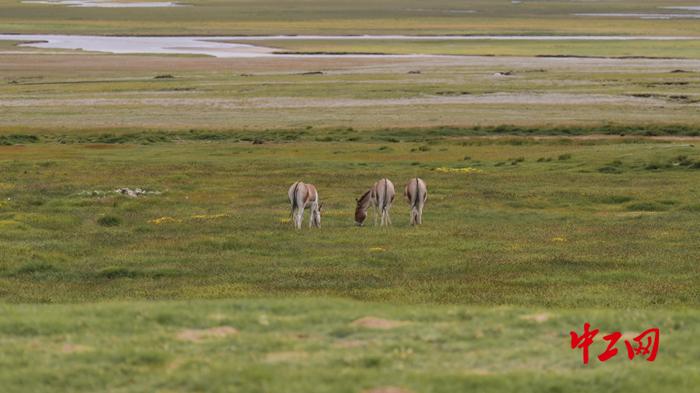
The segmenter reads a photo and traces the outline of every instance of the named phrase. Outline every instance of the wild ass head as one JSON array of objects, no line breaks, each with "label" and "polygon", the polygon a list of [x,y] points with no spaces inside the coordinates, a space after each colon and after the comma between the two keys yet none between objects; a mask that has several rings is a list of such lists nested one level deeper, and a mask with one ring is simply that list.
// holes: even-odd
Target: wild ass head
[{"label": "wild ass head", "polygon": [[366,191],[360,198],[356,199],[357,203],[355,213],[355,222],[357,226],[362,226],[367,217],[367,211],[369,207],[370,201],[370,194],[371,190]]}]

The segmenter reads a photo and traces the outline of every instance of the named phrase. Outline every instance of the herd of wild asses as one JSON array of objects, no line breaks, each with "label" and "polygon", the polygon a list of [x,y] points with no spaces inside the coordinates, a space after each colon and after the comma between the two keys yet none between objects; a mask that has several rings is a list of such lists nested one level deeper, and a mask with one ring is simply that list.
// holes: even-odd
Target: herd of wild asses
[{"label": "herd of wild asses", "polygon": [[[375,210],[375,226],[379,222],[380,227],[392,225],[389,212],[395,196],[395,189],[393,183],[388,178],[382,178],[361,196],[356,199],[355,220],[356,225],[362,226],[366,220],[369,207],[373,206]],[[321,227],[321,216],[323,205],[320,201],[319,193],[314,185],[298,181],[289,188],[288,195],[290,201],[293,224],[296,229],[301,229],[305,207],[310,207],[311,211],[309,222],[309,227]],[[404,195],[411,207],[410,225],[416,225],[422,224],[422,212],[427,196],[427,187],[425,182],[417,177],[409,180],[404,190]]]}]

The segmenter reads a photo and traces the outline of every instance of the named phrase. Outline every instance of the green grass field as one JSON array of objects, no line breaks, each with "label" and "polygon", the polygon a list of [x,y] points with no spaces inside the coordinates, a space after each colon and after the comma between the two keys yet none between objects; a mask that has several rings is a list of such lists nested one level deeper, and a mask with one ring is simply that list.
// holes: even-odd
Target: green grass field
[{"label": "green grass field", "polygon": [[[9,302],[66,302],[140,298],[181,299],[276,295],[342,296],[374,301],[533,305],[571,307],[579,305],[624,307],[697,304],[697,243],[692,240],[698,228],[697,180],[700,155],[694,145],[687,143],[630,143],[511,140],[431,140],[424,142],[353,142],[357,133],[347,131],[323,138],[329,142],[266,143],[218,141],[151,144],[35,144],[1,147],[2,155],[2,259],[0,293]],[[413,176],[425,178],[431,190],[424,228],[407,228],[408,206],[399,199],[394,210],[396,228],[388,229],[353,227],[354,200],[382,175],[393,179],[399,188]],[[287,187],[299,178],[317,185],[327,207],[323,231],[290,231]],[[135,199],[116,195],[111,191],[120,187],[141,187],[163,193]],[[474,168],[478,173],[462,174],[449,168]],[[294,134],[279,135],[279,139],[294,138]],[[115,222],[100,223],[107,216]]]},{"label": "green grass field", "polygon": [[[0,339],[3,344],[0,373],[4,392],[185,391],[232,392],[449,392],[471,390],[487,392],[587,392],[592,388],[611,391],[693,392],[698,383],[698,346],[690,345],[698,333],[699,314],[695,311],[578,309],[568,310],[511,307],[435,306],[394,306],[324,299],[101,303],[88,305],[39,305],[1,306]],[[632,337],[651,324],[662,330],[661,351],[654,364],[637,358],[630,362],[622,353],[603,364],[594,357],[605,349],[601,342],[591,347],[592,362],[583,367],[580,350],[570,350],[568,331],[580,331],[585,320],[605,332],[618,330]],[[367,328],[368,317],[379,318],[386,329]]]},{"label": "green grass field", "polygon": [[[582,391],[583,385],[629,392],[643,386],[650,391],[694,391],[698,353],[690,343],[698,327],[698,200],[697,176],[700,158],[693,141],[534,139],[514,136],[494,139],[391,134],[344,131],[317,137],[292,133],[264,134],[264,144],[252,144],[253,135],[221,138],[217,133],[157,138],[159,134],[83,136],[79,139],[24,135],[4,136],[0,148],[0,294],[4,302],[0,324],[0,379],[6,391],[215,391],[356,392],[395,387],[401,392],[448,391],[470,388],[486,391]],[[394,228],[354,227],[352,217],[354,198],[383,174],[399,185],[416,174],[428,181],[430,193],[422,228],[408,227],[408,207],[399,198],[393,209]],[[582,367],[580,353],[569,348],[568,330],[580,331],[585,321],[607,332],[618,330],[631,337],[647,328],[659,327],[662,332],[661,353],[655,363],[623,358]],[[317,184],[326,207],[322,230],[291,230],[285,188],[299,178]],[[116,195],[114,188],[142,187],[155,193],[137,198]],[[382,328],[361,325],[368,318]],[[592,351],[602,352],[600,341]]]},{"label": "green grass field", "polygon": [[[627,143],[556,140],[538,142],[526,139],[468,140],[435,139],[422,142],[405,142],[389,137],[387,142],[352,141],[358,134],[347,131],[323,138],[329,142],[268,142],[259,146],[248,142],[214,141],[146,144],[34,144],[0,147],[2,171],[0,216],[1,240],[0,294],[9,302],[78,302],[119,299],[188,299],[280,295],[338,296],[397,303],[433,303],[575,307],[585,304],[592,307],[678,306],[698,304],[696,258],[700,250],[693,238],[698,229],[698,171],[700,156],[695,146],[684,141],[669,143]],[[394,229],[358,228],[353,225],[354,199],[383,175],[395,180],[398,189],[413,176],[422,176],[430,186],[430,198],[423,228],[408,228],[408,206],[399,198],[394,209]],[[299,178],[317,185],[327,208],[322,231],[290,231],[287,187]],[[112,193],[117,187],[145,188],[163,193],[134,199]],[[459,173],[458,168],[473,168],[477,173]]]},{"label": "green grass field", "polygon": [[[448,0],[431,1],[429,5],[419,0],[386,0],[381,2],[366,0],[348,2],[337,0],[314,0],[301,2],[290,0],[236,1],[216,0],[197,0],[185,1],[192,7],[170,8],[144,8],[122,9],[76,8],[22,3],[16,0],[0,0],[0,31],[7,33],[36,33],[158,35],[219,35],[318,34],[389,34],[402,33],[427,35],[444,34],[575,34],[668,35],[699,36],[700,28],[697,19],[643,20],[636,17],[622,18],[584,17],[572,15],[576,13],[689,13],[685,11],[660,10],[659,7],[670,6],[667,1],[647,1],[617,0],[601,2],[531,1],[515,4],[508,0],[474,0],[470,1]],[[676,6],[697,6],[696,2],[682,0],[670,4]]]},{"label": "green grass field", "polygon": [[373,58],[217,59],[201,57],[114,56],[106,55],[38,55],[2,55],[0,87],[0,129],[5,133],[27,132],[75,134],[98,131],[103,132],[157,130],[166,132],[195,130],[224,131],[304,130],[308,127],[318,130],[351,128],[370,131],[385,128],[409,128],[497,126],[508,124],[532,127],[599,127],[610,123],[626,125],[630,132],[648,125],[663,126],[671,124],[693,128],[700,123],[699,101],[700,67],[695,60],[627,59],[572,59],[516,57],[414,58]]},{"label": "green grass field", "polygon": [[[469,56],[380,58],[326,57],[220,59],[201,56],[112,55],[16,47],[16,42],[0,41],[0,392],[234,392],[287,393],[588,392],[695,392],[700,381],[700,353],[694,337],[700,333],[700,181],[699,41],[562,42],[486,41],[262,41],[285,52],[457,54]],[[111,34],[603,34],[700,36],[698,19],[652,20],[574,16],[602,12],[665,13],[661,6],[698,6],[693,2],[580,1],[367,1],[191,1],[192,7],[165,9],[103,9],[23,4],[15,0],[0,0],[0,33]],[[353,225],[354,200],[382,176],[394,180],[398,193],[391,228]],[[325,207],[321,229],[292,230],[286,189],[297,179],[316,184]],[[628,341],[651,326],[662,331],[657,361],[629,360],[621,340],[617,357],[603,364],[596,357],[606,348],[601,336],[619,330]],[[405,182],[416,175],[427,181],[429,194],[422,227],[409,227],[409,206],[401,196]],[[591,364],[583,366],[581,349],[571,350],[569,331],[582,332],[585,321],[601,331],[591,349]],[[114,192],[123,187],[146,189],[148,194],[133,198]]]},{"label": "green grass field", "polygon": [[[562,57],[566,56],[597,57],[639,57],[662,58],[700,58],[700,40],[674,41],[659,41],[639,40],[606,42],[603,46],[599,41],[561,41],[475,40],[464,41],[448,40],[427,41],[423,40],[412,41],[408,40],[395,41],[385,40],[276,40],[261,39],[252,42],[259,45],[276,48],[282,53],[334,53],[343,54],[360,53],[383,54],[426,54],[449,55],[490,56],[545,56]],[[249,43],[252,41],[240,41],[240,43]]]}]

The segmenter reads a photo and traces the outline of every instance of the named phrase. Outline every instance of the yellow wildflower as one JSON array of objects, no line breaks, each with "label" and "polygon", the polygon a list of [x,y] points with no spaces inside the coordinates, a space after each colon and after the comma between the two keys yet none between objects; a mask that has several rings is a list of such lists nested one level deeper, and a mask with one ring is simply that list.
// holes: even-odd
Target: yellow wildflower
[{"label": "yellow wildflower", "polygon": [[190,218],[195,219],[208,220],[222,218],[229,216],[226,214],[216,214],[214,215],[194,215]]},{"label": "yellow wildflower", "polygon": [[440,167],[435,169],[435,171],[443,173],[459,173],[464,174],[480,173],[484,172],[480,169],[470,167],[458,168]]},{"label": "yellow wildflower", "polygon": [[163,217],[157,218],[149,221],[149,223],[156,225],[159,225],[167,223],[172,223],[179,222],[181,221],[172,217],[165,216]]}]

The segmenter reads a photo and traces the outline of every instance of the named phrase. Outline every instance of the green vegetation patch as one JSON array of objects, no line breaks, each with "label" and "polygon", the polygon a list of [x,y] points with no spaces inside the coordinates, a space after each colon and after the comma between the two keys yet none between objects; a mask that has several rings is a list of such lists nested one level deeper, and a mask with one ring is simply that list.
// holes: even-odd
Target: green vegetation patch
[{"label": "green vegetation patch", "polygon": [[[700,160],[696,147],[684,141],[548,138],[469,138],[422,136],[417,132],[390,144],[383,139],[390,134],[367,135],[353,130],[327,133],[312,131],[292,144],[269,136],[261,141],[209,140],[173,139],[173,143],[135,144],[53,143],[49,138],[21,147],[0,147],[0,298],[10,302],[87,302],[117,299],[199,299],[268,296],[333,296],[394,303],[426,303],[571,307],[585,302],[593,307],[637,307],[698,305],[697,275],[692,274],[700,251],[694,237],[698,231],[696,183],[697,171],[687,166]],[[393,180],[398,194],[391,210],[394,226],[389,230],[373,227],[373,216],[362,229],[353,224],[354,201],[381,177]],[[292,230],[286,189],[297,179],[316,184],[325,206],[321,230]],[[429,195],[421,228],[409,227],[410,208],[401,195],[406,182],[417,175],[428,183]],[[113,191],[124,188],[149,190],[135,198]],[[599,168],[608,164],[622,167],[621,174],[600,173]],[[657,161],[678,164],[647,171],[646,164]],[[319,136],[332,136],[330,141],[307,140]],[[347,142],[352,135],[362,135],[359,141]]]},{"label": "green vegetation patch", "polygon": [[[295,299],[223,300],[217,301],[101,303],[86,305],[0,305],[0,338],[5,356],[0,361],[0,382],[5,392],[88,392],[109,390],[116,386],[126,386],[132,391],[150,390],[228,392],[233,388],[248,392],[281,391],[296,393],[326,391],[354,393],[363,391],[452,392],[468,389],[498,392],[520,392],[532,389],[583,392],[589,389],[631,391],[643,386],[649,391],[693,392],[700,380],[694,362],[700,354],[696,345],[688,345],[699,332],[697,310],[616,310],[584,308],[569,310],[522,307],[424,306],[396,306],[332,299]],[[639,356],[630,362],[622,340],[617,343],[618,355],[604,363],[596,358],[607,346],[601,336],[616,331],[624,332],[626,340],[651,327],[659,327],[661,335],[658,358],[652,363]],[[571,349],[569,331],[581,332],[586,321],[600,331],[590,349],[591,364],[583,366],[581,349]]]}]

